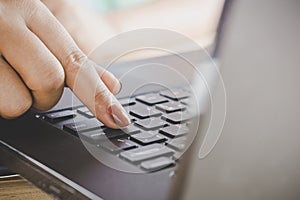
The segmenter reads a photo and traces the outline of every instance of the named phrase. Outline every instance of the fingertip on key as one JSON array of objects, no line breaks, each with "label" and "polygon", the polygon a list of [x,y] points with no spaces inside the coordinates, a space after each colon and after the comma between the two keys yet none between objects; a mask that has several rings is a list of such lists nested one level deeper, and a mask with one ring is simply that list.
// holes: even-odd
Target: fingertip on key
[{"label": "fingertip on key", "polygon": [[115,103],[108,107],[108,112],[113,118],[115,122],[118,126],[119,128],[123,128],[126,127],[131,124],[131,121],[127,113],[123,107],[119,104]]}]

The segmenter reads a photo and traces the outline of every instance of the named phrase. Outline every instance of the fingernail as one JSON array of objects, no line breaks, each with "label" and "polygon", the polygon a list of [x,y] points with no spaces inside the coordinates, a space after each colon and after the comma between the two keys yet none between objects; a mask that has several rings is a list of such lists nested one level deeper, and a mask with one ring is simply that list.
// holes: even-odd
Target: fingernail
[{"label": "fingernail", "polygon": [[116,85],[114,89],[114,93],[115,95],[119,94],[122,89],[122,83],[119,79],[118,82],[119,80],[119,84]]},{"label": "fingernail", "polygon": [[108,111],[113,117],[115,121],[116,124],[121,128],[125,127],[129,125],[130,125],[131,121],[127,113],[123,107],[121,105],[117,104],[113,104],[109,107]]}]

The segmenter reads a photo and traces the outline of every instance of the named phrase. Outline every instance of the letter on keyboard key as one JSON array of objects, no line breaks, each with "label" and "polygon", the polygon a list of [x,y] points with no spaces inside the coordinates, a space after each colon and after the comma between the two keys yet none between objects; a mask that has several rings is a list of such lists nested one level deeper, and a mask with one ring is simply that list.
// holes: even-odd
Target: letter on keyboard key
[{"label": "letter on keyboard key", "polygon": [[145,161],[141,163],[141,167],[145,170],[149,171],[153,171],[161,169],[171,165],[174,165],[175,163],[172,159],[165,157],[160,157],[152,160],[146,161]]},{"label": "letter on keyboard key", "polygon": [[141,95],[136,97],[136,101],[137,100],[148,105],[152,105],[168,102],[168,99],[157,94],[150,93],[150,94]]},{"label": "letter on keyboard key", "polygon": [[61,111],[50,113],[45,115],[45,118],[47,121],[54,122],[52,123],[56,122],[72,118],[76,116],[74,112],[70,110],[64,110],[66,111]]},{"label": "letter on keyboard key", "polygon": [[134,123],[141,127],[145,130],[152,130],[160,128],[165,126],[166,124],[167,123],[159,118],[146,118],[148,119],[139,120]]},{"label": "letter on keyboard key", "polygon": [[120,153],[120,156],[125,159],[129,161],[134,163],[143,161],[148,159],[155,158],[161,156],[168,156],[173,154],[175,152],[164,145],[160,144],[153,144],[151,145],[145,146]]}]

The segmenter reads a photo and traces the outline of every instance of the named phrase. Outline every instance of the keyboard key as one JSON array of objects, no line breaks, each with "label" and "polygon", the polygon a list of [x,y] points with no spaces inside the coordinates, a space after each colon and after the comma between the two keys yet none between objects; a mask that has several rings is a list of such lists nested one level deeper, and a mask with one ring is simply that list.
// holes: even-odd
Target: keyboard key
[{"label": "keyboard key", "polygon": [[125,136],[125,133],[122,131],[118,129],[111,129],[108,128],[104,129],[100,129],[87,132],[80,133],[81,136],[88,141],[92,143],[98,143],[102,141],[108,140],[114,138]]},{"label": "keyboard key", "polygon": [[84,113],[89,112],[89,109],[86,107],[82,107],[78,109],[77,108],[77,112],[81,114]]},{"label": "keyboard key", "polygon": [[134,123],[139,126],[145,130],[151,130],[160,128],[165,126],[166,124],[167,123],[159,118],[146,118],[148,119],[139,120]]},{"label": "keyboard key", "polygon": [[93,113],[89,111],[85,113],[85,116],[89,118],[94,118],[95,117]]},{"label": "keyboard key", "polygon": [[120,153],[120,157],[121,157],[129,161],[134,163],[161,156],[171,156],[174,152],[174,151],[164,145],[160,144],[153,144],[151,145],[145,146],[138,148],[137,148]]},{"label": "keyboard key", "polygon": [[170,125],[172,126],[168,126],[159,130],[159,132],[171,138],[178,137],[182,136],[188,133],[189,130],[187,126],[185,125]]},{"label": "keyboard key", "polygon": [[130,98],[126,98],[124,99],[119,99],[119,101],[121,104],[121,105],[125,107],[126,106],[130,106],[136,104],[135,100]]},{"label": "keyboard key", "polygon": [[157,131],[142,131],[142,132],[131,136],[130,139],[138,143],[143,145],[147,145],[155,143],[160,143],[166,141],[166,138],[158,133]]},{"label": "keyboard key", "polygon": [[161,169],[167,167],[171,165],[174,165],[175,163],[172,159],[165,157],[161,157],[151,160],[145,161],[141,163],[141,167],[145,170],[149,171],[153,171]]},{"label": "keyboard key", "polygon": [[121,139],[115,139],[101,143],[98,145],[101,147],[112,153],[118,153],[122,151],[123,150],[127,150],[132,149],[137,147],[137,144],[127,139],[123,139],[119,138]]},{"label": "keyboard key", "polygon": [[168,102],[166,103],[161,104],[157,105],[156,104],[156,108],[164,112],[169,113],[179,111],[185,110],[186,108],[185,106],[178,102]]},{"label": "keyboard key", "polygon": [[145,119],[146,118],[160,116],[162,113],[154,108],[153,107],[145,106],[141,104],[137,104],[137,105],[131,107],[129,111],[129,114],[137,117],[141,119]]},{"label": "keyboard key", "polygon": [[191,99],[187,98],[188,99],[184,99],[180,101],[182,104],[187,105],[191,105]]},{"label": "keyboard key", "polygon": [[63,127],[63,129],[75,135],[77,135],[77,133],[82,132],[98,129],[104,126],[101,122],[96,119],[90,119],[88,120],[82,121],[66,124]]},{"label": "keyboard key", "polygon": [[135,134],[141,132],[141,130],[133,124],[131,124],[125,128],[122,128],[122,131],[130,135]]},{"label": "keyboard key", "polygon": [[168,99],[164,98],[166,97],[159,96],[161,95],[150,93],[152,94],[148,94],[137,96],[136,99],[137,100],[148,105],[152,105],[157,104],[168,102]]},{"label": "keyboard key", "polygon": [[128,115],[130,119],[131,122],[133,122],[137,121],[137,118],[131,115]]},{"label": "keyboard key", "polygon": [[88,118],[94,118],[95,117],[91,111],[90,113],[90,111],[87,107],[83,107],[78,109],[77,108],[77,112],[81,114],[82,115],[83,115]]},{"label": "keyboard key", "polygon": [[109,128],[105,128],[104,127],[103,132],[106,133],[107,138],[111,139],[112,138],[120,137],[126,135],[126,133],[120,129],[113,129]]},{"label": "keyboard key", "polygon": [[182,152],[175,152],[172,157],[172,159],[176,161],[180,159],[182,155]]},{"label": "keyboard key", "polygon": [[89,111],[85,113],[80,113],[83,115],[88,118],[93,118],[96,116],[92,115],[94,114]]},{"label": "keyboard key", "polygon": [[188,92],[181,89],[175,89],[171,90],[167,90],[160,92],[160,96],[161,95],[165,97],[169,98],[176,101],[179,100],[184,99],[189,97],[191,95]]},{"label": "keyboard key", "polygon": [[64,110],[66,111],[60,111],[52,113],[46,114],[45,116],[45,120],[49,121],[50,122],[54,122],[52,123],[56,122],[72,118],[74,118],[76,115],[73,111],[69,110]]},{"label": "keyboard key", "polygon": [[93,144],[97,144],[101,141],[108,140],[107,135],[106,137],[106,133],[104,133],[102,129],[98,129],[100,130],[95,130],[93,131],[80,133],[80,137],[84,138],[84,139]]},{"label": "keyboard key", "polygon": [[181,151],[185,149],[187,141],[187,138],[185,137],[181,137],[177,138],[170,140],[167,142],[167,146],[168,146],[176,150]]},{"label": "keyboard key", "polygon": [[171,123],[175,124],[179,124],[187,121],[191,118],[189,114],[185,112],[177,112],[168,114],[162,116],[162,120],[163,119]]},{"label": "keyboard key", "polygon": [[128,114],[130,121],[133,122],[137,120],[138,119],[140,119],[135,116],[130,115],[130,112],[129,114],[131,107],[124,107],[125,110]]}]

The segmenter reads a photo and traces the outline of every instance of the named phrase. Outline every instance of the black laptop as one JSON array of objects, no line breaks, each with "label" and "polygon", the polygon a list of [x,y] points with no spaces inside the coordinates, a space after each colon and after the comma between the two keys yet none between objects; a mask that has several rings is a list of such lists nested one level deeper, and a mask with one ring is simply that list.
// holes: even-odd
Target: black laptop
[{"label": "black laptop", "polygon": [[[132,122],[130,126],[120,129],[110,129],[97,120],[93,115],[73,94],[69,89],[65,88],[64,93],[59,103],[50,111],[42,112],[32,109],[18,119],[10,120],[0,119],[1,132],[0,137],[0,162],[57,199],[146,199],[153,200],[168,199],[172,182],[176,181],[176,169],[180,163],[180,157],[185,151],[195,135],[193,133],[195,117],[194,112],[189,109],[192,103],[196,102],[197,98],[190,87],[195,72],[193,72],[195,66],[210,59],[210,55],[217,55],[214,48],[216,43],[213,44],[211,54],[202,49],[189,52],[134,61],[122,62],[110,64],[108,69],[121,78],[130,71],[130,76],[123,78],[123,90],[117,97],[128,112]],[[163,66],[171,67],[172,72],[181,72],[184,78],[174,75],[168,70],[159,70]],[[153,35],[161,33],[154,30],[151,34]]]}]

